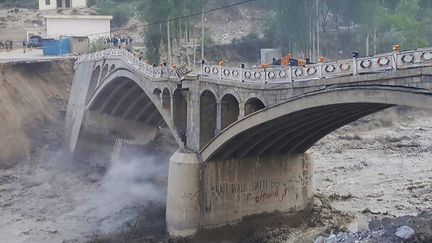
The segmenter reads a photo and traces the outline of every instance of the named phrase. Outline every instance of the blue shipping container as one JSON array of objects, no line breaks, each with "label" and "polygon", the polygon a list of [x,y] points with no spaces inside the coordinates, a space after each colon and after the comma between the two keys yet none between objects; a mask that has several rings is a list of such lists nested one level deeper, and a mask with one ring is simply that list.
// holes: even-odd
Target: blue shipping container
[{"label": "blue shipping container", "polygon": [[62,38],[58,40],[50,39],[42,39],[42,41],[43,55],[56,56],[62,55],[71,53],[70,52],[70,44],[69,38]]}]

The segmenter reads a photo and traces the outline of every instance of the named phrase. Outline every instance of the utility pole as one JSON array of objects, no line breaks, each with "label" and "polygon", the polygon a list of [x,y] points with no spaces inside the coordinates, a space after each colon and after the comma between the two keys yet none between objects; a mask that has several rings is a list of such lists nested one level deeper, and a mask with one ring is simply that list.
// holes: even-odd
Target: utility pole
[{"label": "utility pole", "polygon": [[316,25],[316,36],[317,46],[316,50],[317,56],[317,60],[320,60],[320,25],[319,4],[319,0],[316,0],[316,14],[317,18]]},{"label": "utility pole", "polygon": [[369,40],[370,36],[369,32],[367,32],[366,39],[366,56],[369,56],[369,48],[370,50],[369,45]]},{"label": "utility pole", "polygon": [[373,54],[376,55],[377,53],[377,29],[375,26],[374,30],[373,45],[373,50],[374,50]]},{"label": "utility pole", "polygon": [[314,5],[313,2],[309,2],[309,27],[310,31],[309,34],[310,40],[309,40],[311,47],[312,45],[312,49],[313,50],[309,49],[308,57],[311,59],[309,60],[313,60],[314,57],[316,52],[315,47],[316,49],[315,32],[315,26],[313,16]]},{"label": "utility pole", "polygon": [[[190,68],[190,64],[189,47],[189,39],[190,41],[189,34],[188,23],[185,19],[185,36],[186,50],[187,64],[188,68]],[[183,5],[185,14],[186,16],[188,13],[188,12],[186,8],[186,3],[187,2],[183,1],[184,7]]]},{"label": "utility pole", "polygon": [[197,36],[196,32],[196,28],[194,25],[193,40],[193,69],[196,70],[196,34]]},{"label": "utility pole", "polygon": [[[168,59],[167,61],[169,65],[173,64],[172,55],[171,47],[170,30],[170,20],[167,23],[167,50]],[[171,0],[168,0],[168,6],[172,6],[171,4]],[[171,19],[171,12],[168,17],[170,19]]]},{"label": "utility pole", "polygon": [[204,10],[202,7],[201,25],[201,60],[204,60],[204,40],[205,40],[204,36],[205,32],[204,25]]},{"label": "utility pole", "polygon": [[171,49],[170,31],[170,21],[168,21],[167,24],[167,37],[168,53],[168,61],[170,65],[173,63]]},{"label": "utility pole", "polygon": [[177,45],[179,49],[179,52],[180,64],[183,64],[182,51],[182,35],[183,37],[182,32],[182,22],[180,18],[179,23],[179,36],[178,45]]}]

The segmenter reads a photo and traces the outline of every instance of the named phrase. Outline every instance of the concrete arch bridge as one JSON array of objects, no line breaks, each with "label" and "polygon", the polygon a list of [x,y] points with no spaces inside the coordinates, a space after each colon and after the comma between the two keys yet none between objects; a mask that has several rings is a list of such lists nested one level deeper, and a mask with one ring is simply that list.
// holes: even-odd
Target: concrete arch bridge
[{"label": "concrete arch bridge", "polygon": [[265,222],[276,217],[295,221],[295,217],[307,212],[313,202],[312,177],[313,171],[311,157],[305,152],[324,136],[341,127],[364,116],[397,105],[428,108],[432,105],[432,49],[422,49],[405,52],[384,54],[371,57],[323,63],[298,67],[258,69],[203,65],[200,71],[187,74],[186,68],[175,69],[148,65],[123,49],[111,49],[84,55],[78,58],[75,65],[75,74],[67,114],[66,142],[71,153],[84,139],[78,139],[89,135],[111,144],[113,149],[119,149],[119,141],[140,145],[145,145],[153,140],[159,126],[164,123],[171,131],[180,149],[171,157],[170,163],[167,202],[167,226],[171,235],[191,235],[201,229],[218,227],[230,224],[247,225],[252,221]]}]

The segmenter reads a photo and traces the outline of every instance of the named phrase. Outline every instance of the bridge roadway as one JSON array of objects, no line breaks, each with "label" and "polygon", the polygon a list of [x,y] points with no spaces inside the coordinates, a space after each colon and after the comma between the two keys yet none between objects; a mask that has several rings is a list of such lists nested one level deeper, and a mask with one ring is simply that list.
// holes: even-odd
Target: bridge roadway
[{"label": "bridge roadway", "polygon": [[110,144],[116,153],[120,153],[122,144],[145,145],[153,140],[160,125],[164,123],[171,131],[178,144],[179,150],[170,158],[167,204],[167,230],[173,235],[192,235],[205,229],[234,225],[237,230],[246,230],[254,223],[268,223],[277,219],[296,224],[308,212],[313,204],[313,162],[307,150],[323,137],[335,130],[366,115],[397,105],[427,108],[432,104],[432,49],[425,49],[310,65],[303,67],[273,68],[234,68],[202,64],[200,72],[186,73],[183,68],[154,67],[139,60],[129,53],[119,48],[79,56],[75,65],[75,74],[67,114],[66,142],[71,153],[89,140],[96,139]]},{"label": "bridge roadway", "polygon": [[74,56],[69,56],[71,55],[63,56],[44,56],[41,49],[34,49],[34,50],[23,53],[22,49],[15,49],[15,50],[8,52],[4,51],[0,51],[0,64],[3,63],[13,64],[20,63],[29,63],[50,62],[60,60],[73,59],[76,57]]}]

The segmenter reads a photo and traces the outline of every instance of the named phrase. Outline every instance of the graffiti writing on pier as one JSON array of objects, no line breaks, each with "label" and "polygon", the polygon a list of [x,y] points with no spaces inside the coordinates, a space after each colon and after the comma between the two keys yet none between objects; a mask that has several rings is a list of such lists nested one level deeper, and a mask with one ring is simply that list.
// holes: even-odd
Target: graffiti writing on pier
[{"label": "graffiti writing on pier", "polygon": [[248,202],[261,203],[267,200],[273,200],[282,201],[287,198],[288,195],[305,186],[309,186],[310,180],[307,176],[300,175],[295,177],[277,178],[267,178],[241,183],[221,183],[213,185],[210,185],[210,197],[213,199],[220,199],[232,197],[239,199],[244,199]]}]

